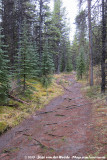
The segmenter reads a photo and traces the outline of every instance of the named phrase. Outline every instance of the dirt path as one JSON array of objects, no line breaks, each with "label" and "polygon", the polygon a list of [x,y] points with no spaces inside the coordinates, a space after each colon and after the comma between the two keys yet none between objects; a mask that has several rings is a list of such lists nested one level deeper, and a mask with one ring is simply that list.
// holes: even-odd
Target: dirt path
[{"label": "dirt path", "polygon": [[[69,76],[68,75],[63,78],[69,82],[69,87],[65,91],[64,95],[58,97],[53,100],[43,109],[36,112],[35,114],[18,126],[9,131],[0,137],[0,160],[16,160],[33,159],[37,160],[38,159],[42,160],[43,159],[47,160],[48,159],[57,159],[55,160],[62,159],[78,159],[72,156],[78,156],[76,157],[85,156],[91,151],[91,137],[92,137],[90,124],[91,120],[91,104],[82,94],[80,90],[81,88],[81,84],[75,81],[75,75]],[[50,156],[50,158],[46,158],[46,156]]]}]

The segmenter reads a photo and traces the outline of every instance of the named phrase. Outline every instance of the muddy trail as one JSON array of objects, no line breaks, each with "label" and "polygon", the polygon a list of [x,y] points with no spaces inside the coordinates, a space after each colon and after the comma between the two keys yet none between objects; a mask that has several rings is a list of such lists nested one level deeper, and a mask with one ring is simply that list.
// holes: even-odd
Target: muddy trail
[{"label": "muddy trail", "polygon": [[68,86],[64,87],[64,94],[54,99],[46,106],[42,109],[38,111],[28,119],[24,120],[21,124],[14,128],[10,130],[6,133],[0,137],[0,160],[16,160],[33,159],[37,160],[38,159],[46,159],[44,160],[51,159],[57,159],[55,160],[62,159],[77,159],[75,156],[79,157],[86,156],[91,152],[92,148],[91,146],[92,142],[92,129],[90,124],[91,120],[91,108],[92,106],[90,101],[85,98],[81,91],[81,84],[75,80],[75,75],[67,75],[62,78],[69,82]]}]

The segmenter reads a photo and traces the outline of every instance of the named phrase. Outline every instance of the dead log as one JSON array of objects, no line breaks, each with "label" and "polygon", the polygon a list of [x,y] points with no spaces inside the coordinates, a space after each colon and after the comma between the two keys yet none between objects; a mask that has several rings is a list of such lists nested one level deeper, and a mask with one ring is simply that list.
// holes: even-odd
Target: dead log
[{"label": "dead log", "polygon": [[21,103],[29,105],[30,104],[26,102],[12,95],[9,95],[9,99],[10,98]]},{"label": "dead log", "polygon": [[19,105],[17,104],[3,104],[3,106],[13,107],[18,108]]}]

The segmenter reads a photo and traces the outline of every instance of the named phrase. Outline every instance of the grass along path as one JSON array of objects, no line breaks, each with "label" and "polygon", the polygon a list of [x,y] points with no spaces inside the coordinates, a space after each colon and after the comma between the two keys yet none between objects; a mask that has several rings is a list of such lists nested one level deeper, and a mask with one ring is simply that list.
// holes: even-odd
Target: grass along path
[{"label": "grass along path", "polygon": [[30,115],[34,113],[37,110],[44,107],[44,105],[48,104],[50,100],[62,94],[63,92],[63,88],[55,82],[58,76],[59,75],[54,75],[54,79],[53,79],[52,83],[47,89],[43,87],[41,83],[37,81],[33,80],[29,80],[28,83],[30,87],[33,87],[33,94],[29,95],[27,92],[25,97],[21,96],[20,99],[21,99],[28,102],[28,106],[27,104],[23,104],[21,103],[10,99],[9,101],[9,105],[7,106],[0,106],[0,135],[7,130],[11,128],[16,126],[17,125]]}]

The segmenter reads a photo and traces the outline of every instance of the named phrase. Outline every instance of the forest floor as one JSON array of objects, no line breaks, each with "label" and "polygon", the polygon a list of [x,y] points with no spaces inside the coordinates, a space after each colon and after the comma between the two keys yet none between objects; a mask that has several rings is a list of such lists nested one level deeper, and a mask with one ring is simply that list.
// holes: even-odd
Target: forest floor
[{"label": "forest floor", "polygon": [[[92,111],[93,103],[90,99],[86,98],[83,92],[81,83],[76,81],[75,73],[70,75],[63,75],[63,77],[57,79],[57,83],[63,86],[64,90],[64,94],[55,98],[47,105],[42,109],[38,110],[35,114],[25,120],[18,126],[8,131],[0,137],[0,160],[20,160],[33,159],[38,160],[36,159],[45,160],[50,159],[55,160],[64,159],[64,160],[68,159],[72,160],[73,159],[77,160],[78,159],[83,159],[83,157],[90,159],[93,157],[93,160],[98,158],[94,158],[93,156],[99,156],[94,153],[98,151],[94,147],[94,135],[95,137],[93,119],[92,115],[93,115]],[[103,145],[103,151],[101,155],[103,160],[105,155],[106,151],[105,145]]]}]

